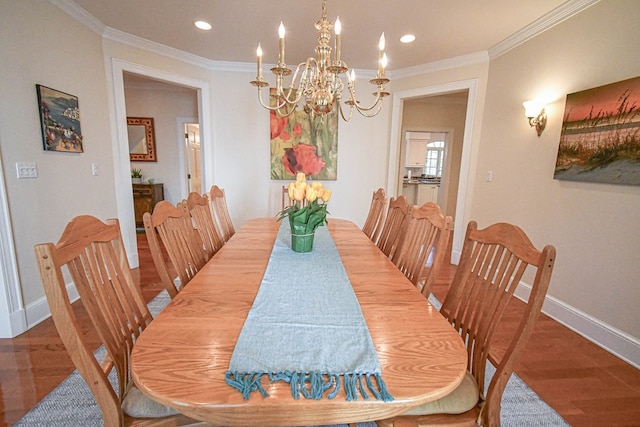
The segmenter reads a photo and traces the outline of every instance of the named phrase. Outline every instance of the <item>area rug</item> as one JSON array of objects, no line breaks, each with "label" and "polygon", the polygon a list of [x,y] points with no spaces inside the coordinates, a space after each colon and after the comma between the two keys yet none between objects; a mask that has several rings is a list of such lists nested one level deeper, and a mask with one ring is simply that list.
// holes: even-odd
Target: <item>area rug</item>
[{"label": "area rug", "polygon": [[[103,425],[100,411],[91,393],[79,373],[76,370],[19,421],[15,426],[31,427],[40,426],[44,427],[99,426]],[[566,422],[518,377],[514,374],[510,379],[504,392],[502,400],[501,422],[503,426],[554,426],[569,426]],[[151,312],[155,317],[164,308],[169,301],[169,296],[164,290],[148,304]],[[374,422],[358,423],[358,427],[376,427]],[[490,363],[487,367],[487,382],[494,371]],[[438,308],[441,304],[434,298],[429,299]],[[95,353],[103,355],[104,350],[100,349]],[[346,425],[335,425],[331,427],[346,427]]]}]

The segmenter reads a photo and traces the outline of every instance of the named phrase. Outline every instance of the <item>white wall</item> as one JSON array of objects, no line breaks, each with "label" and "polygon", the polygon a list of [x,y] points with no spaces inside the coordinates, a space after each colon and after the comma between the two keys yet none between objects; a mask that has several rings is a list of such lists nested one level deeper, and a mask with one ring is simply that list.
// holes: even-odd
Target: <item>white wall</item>
[{"label": "white wall", "polygon": [[[31,0],[19,1],[1,0],[0,5],[0,93],[0,145],[18,267],[24,303],[27,310],[28,323],[34,323],[49,310],[43,300],[42,286],[35,262],[33,247],[35,243],[56,241],[71,217],[85,213],[105,219],[116,216],[114,201],[110,127],[108,122],[107,91],[102,53],[102,38],[47,2]],[[41,84],[77,96],[81,115],[81,129],[84,140],[84,154],[44,152],[40,130],[35,84]],[[17,180],[15,170],[15,163],[21,161],[33,161],[37,164],[38,178]],[[98,163],[100,175],[92,176],[91,163]]]},{"label": "white wall", "polygon": [[[636,306],[640,299],[640,187],[583,183],[553,180],[553,176],[566,94],[587,89],[640,75],[640,64],[637,20],[640,15],[640,2],[633,0],[617,0],[600,2],[521,46],[491,61],[480,149],[471,215],[482,227],[497,221],[510,221],[521,225],[538,247],[550,242],[557,247],[558,253],[549,294],[590,321],[610,326],[635,338],[636,344],[640,335],[640,312]],[[521,103],[527,99],[549,96],[554,100],[549,106],[547,128],[539,139],[527,123]],[[481,178],[488,169],[493,170],[494,182],[488,183]],[[636,352],[636,363],[640,363],[640,358]]]}]

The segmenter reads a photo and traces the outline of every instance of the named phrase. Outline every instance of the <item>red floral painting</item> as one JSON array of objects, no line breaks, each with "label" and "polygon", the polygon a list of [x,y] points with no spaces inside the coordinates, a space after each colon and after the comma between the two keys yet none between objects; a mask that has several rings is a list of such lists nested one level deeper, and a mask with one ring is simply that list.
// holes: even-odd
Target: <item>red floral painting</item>
[{"label": "red floral painting", "polygon": [[312,117],[300,108],[296,108],[289,116],[282,116],[274,111],[270,111],[270,133],[271,179],[278,180],[291,180],[296,178],[297,173],[302,172],[310,179],[325,180],[337,180],[337,134],[338,128],[337,111],[322,117]]}]

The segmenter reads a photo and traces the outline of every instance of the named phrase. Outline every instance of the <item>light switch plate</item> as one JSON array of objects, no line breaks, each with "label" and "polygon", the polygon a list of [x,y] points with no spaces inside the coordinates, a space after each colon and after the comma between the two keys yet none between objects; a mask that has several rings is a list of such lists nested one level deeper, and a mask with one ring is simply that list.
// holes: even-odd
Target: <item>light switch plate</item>
[{"label": "light switch plate", "polygon": [[17,176],[18,179],[33,178],[37,178],[38,176],[36,162],[16,162],[16,166]]}]

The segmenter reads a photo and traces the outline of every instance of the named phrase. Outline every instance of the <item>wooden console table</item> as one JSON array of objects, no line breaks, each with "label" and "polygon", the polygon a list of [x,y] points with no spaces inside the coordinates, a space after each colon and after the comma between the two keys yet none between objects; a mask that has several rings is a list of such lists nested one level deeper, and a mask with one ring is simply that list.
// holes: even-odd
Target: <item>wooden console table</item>
[{"label": "wooden console table", "polygon": [[133,188],[133,194],[135,218],[136,228],[143,228],[143,214],[146,212],[152,212],[155,205],[160,201],[164,200],[164,192],[162,183],[156,183],[152,184],[132,184]]}]

